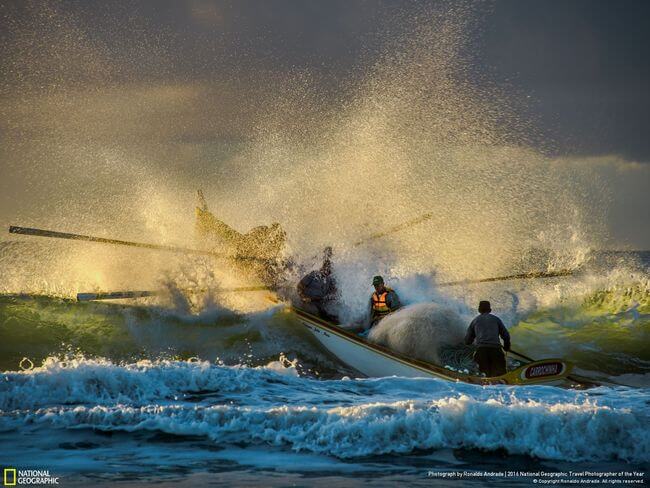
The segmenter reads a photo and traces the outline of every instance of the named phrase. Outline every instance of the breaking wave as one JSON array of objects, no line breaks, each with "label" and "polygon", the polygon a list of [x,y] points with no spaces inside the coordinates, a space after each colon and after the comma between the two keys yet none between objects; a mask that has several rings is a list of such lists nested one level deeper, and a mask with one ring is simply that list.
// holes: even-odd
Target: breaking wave
[{"label": "breaking wave", "polygon": [[93,429],[103,431],[156,431],[175,436],[202,436],[219,445],[273,445],[298,451],[330,455],[345,459],[444,448],[499,450],[541,458],[574,461],[622,460],[629,462],[650,462],[648,393],[628,388],[599,388],[590,392],[567,391],[549,387],[482,387],[449,383],[434,379],[316,380],[296,376],[295,365],[280,361],[259,368],[219,366],[202,361],[148,361],[119,365],[106,361],[80,359],[67,363],[50,358],[43,367],[26,372],[6,372],[0,385],[0,429],[4,432],[25,429]]},{"label": "breaking wave", "polygon": [[[461,341],[465,327],[476,314],[474,308],[479,299],[490,298],[495,311],[510,329],[514,350],[536,358],[561,356],[575,363],[577,367],[629,384],[639,384],[638,378],[629,383],[630,375],[650,374],[650,297],[647,274],[618,272],[616,276],[596,277],[514,286],[468,286],[457,290],[436,289],[435,279],[420,277],[392,280],[404,302],[416,302],[380,324],[372,337],[397,349],[434,362],[441,361],[439,346]],[[80,354],[87,358],[105,357],[112,361],[134,363],[142,359],[186,359],[194,357],[212,361],[218,358],[228,364],[263,365],[283,352],[292,359],[298,358],[316,375],[339,378],[351,372],[325,354],[290,315],[277,308],[249,312],[233,311],[215,302],[194,312],[163,304],[137,302],[123,305],[108,303],[76,303],[65,299],[5,295],[0,298],[0,368],[7,370],[16,369],[24,356],[37,366],[48,356],[61,357]],[[183,299],[189,302],[198,300],[190,296]]]}]

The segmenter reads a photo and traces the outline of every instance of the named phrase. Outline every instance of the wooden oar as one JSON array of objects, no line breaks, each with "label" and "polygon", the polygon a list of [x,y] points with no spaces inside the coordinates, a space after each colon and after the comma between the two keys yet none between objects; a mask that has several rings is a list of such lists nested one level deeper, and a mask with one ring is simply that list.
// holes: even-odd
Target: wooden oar
[{"label": "wooden oar", "polygon": [[[156,296],[166,293],[162,290],[157,290],[153,291],[120,291],[108,292],[86,293],[77,293],[77,301],[86,301],[136,298],[152,296]],[[271,289],[266,286],[249,286],[247,287],[221,288],[210,290],[219,293],[244,292],[259,291],[266,291]],[[209,289],[187,289],[181,291],[195,291],[202,292],[209,291]]]},{"label": "wooden oar", "polygon": [[[438,286],[451,286],[500,281],[527,279],[534,279],[560,277],[570,276],[576,273],[576,269],[564,269],[559,271],[549,272],[532,272],[505,276],[485,278],[481,279],[463,280],[449,282],[439,283]],[[377,239],[400,231],[412,226],[428,220],[433,217],[433,213],[426,213],[419,217],[410,221],[397,225],[382,232],[371,235],[353,243],[351,247],[356,247],[369,241]]]},{"label": "wooden oar", "polygon": [[427,213],[417,218],[390,228],[384,231],[377,233],[373,234],[353,243],[351,247],[357,247],[369,241],[373,240],[398,232],[407,228],[425,221],[429,219],[433,216],[433,213]]},{"label": "wooden oar", "polygon": [[518,352],[511,349],[510,350],[509,352],[518,356],[519,356],[524,359],[531,362],[534,362],[535,360]]},{"label": "wooden oar", "polygon": [[76,240],[106,244],[126,246],[158,250],[191,254],[207,255],[220,258],[240,260],[259,261],[264,261],[264,259],[250,256],[233,256],[221,253],[211,251],[171,246],[114,239],[71,233],[66,233],[55,231],[24,227],[14,226],[10,226],[9,233],[43,237]]},{"label": "wooden oar", "polygon": [[124,299],[145,297],[158,295],[162,293],[161,291],[116,291],[114,292],[83,293],[78,293],[76,297],[78,302],[79,301],[110,300],[111,299]]},{"label": "wooden oar", "polygon": [[481,279],[465,280],[456,281],[439,283],[438,286],[451,286],[500,281],[524,279],[534,279],[558,277],[570,276],[576,273],[579,270],[571,269],[566,269],[553,272],[533,272],[506,276],[485,278]]},{"label": "wooden oar", "polygon": [[219,255],[213,252],[202,250],[193,249],[163,245],[113,239],[92,236],[70,233],[66,233],[48,230],[15,226],[10,226],[9,233],[35,236],[94,242],[106,244],[119,245],[143,248],[185,253],[209,255]]}]

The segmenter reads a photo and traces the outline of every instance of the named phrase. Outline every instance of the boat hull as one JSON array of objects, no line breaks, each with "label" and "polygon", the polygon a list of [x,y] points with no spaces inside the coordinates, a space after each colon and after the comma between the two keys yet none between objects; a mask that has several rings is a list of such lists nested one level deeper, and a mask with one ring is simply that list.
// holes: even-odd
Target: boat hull
[{"label": "boat hull", "polygon": [[568,385],[567,377],[572,369],[570,363],[560,359],[552,359],[530,362],[502,376],[491,378],[470,375],[447,369],[431,363],[411,359],[384,347],[370,342],[336,325],[298,308],[292,307],[291,311],[295,314],[300,322],[323,347],[346,365],[367,377],[379,377],[394,376],[415,378],[416,377],[433,377],[451,381],[460,381],[477,384],[501,384],[524,385],[538,384],[555,385]]},{"label": "boat hull", "polygon": [[[356,342],[345,336],[327,329],[307,318],[298,316],[300,321],[322,345],[327,350],[348,366],[365,376],[372,377],[398,376],[403,377],[442,377],[445,375],[435,374],[429,370],[412,365],[390,356],[385,355],[360,341]],[[444,377],[449,380],[456,380],[451,377]]]}]

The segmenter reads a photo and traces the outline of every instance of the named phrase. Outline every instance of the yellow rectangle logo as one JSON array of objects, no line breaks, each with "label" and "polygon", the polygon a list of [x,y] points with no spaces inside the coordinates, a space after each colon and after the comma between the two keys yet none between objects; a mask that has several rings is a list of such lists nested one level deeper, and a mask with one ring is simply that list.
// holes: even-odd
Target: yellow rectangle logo
[{"label": "yellow rectangle logo", "polygon": [[6,468],[4,469],[3,478],[4,486],[14,486],[16,485],[17,475],[17,470],[14,468]]}]

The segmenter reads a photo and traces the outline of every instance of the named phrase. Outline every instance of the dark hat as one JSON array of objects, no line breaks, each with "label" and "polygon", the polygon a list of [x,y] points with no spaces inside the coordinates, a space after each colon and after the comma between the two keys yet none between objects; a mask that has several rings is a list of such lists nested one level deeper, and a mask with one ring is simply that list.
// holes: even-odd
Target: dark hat
[{"label": "dark hat", "polygon": [[491,312],[491,305],[489,301],[480,301],[478,307],[478,312],[481,313],[487,313]]},{"label": "dark hat", "polygon": [[384,284],[384,280],[382,276],[375,276],[372,281],[373,286],[374,285],[377,285]]}]

